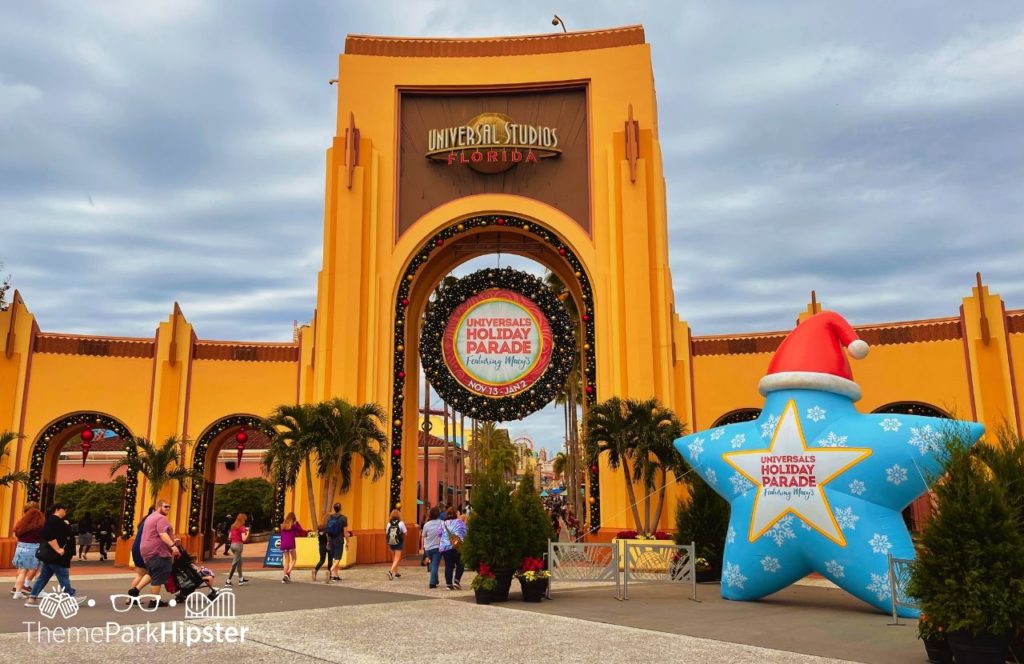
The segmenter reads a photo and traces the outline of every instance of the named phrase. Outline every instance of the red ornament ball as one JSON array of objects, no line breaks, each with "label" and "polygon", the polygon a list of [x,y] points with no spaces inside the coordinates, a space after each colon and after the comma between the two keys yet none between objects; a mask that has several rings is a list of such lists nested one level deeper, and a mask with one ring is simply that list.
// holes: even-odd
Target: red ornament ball
[{"label": "red ornament ball", "polygon": [[585,389],[585,390],[588,395],[592,395],[594,392],[594,387],[590,385],[588,385]]},{"label": "red ornament ball", "polygon": [[585,322],[590,320],[590,316],[587,314],[583,314],[582,319]]},{"label": "red ornament ball", "polygon": [[592,465],[591,469],[592,473],[597,474],[599,469],[598,465],[594,464],[596,465]]},{"label": "red ornament ball", "polygon": [[86,429],[81,432],[80,436],[82,441],[87,443],[93,440],[94,436],[94,432],[90,429]]},{"label": "red ornament ball", "polygon": [[401,452],[401,450],[399,449],[394,449],[393,452],[393,456],[397,457],[400,456]]},{"label": "red ornament ball", "polygon": [[248,438],[247,434],[243,431],[240,431],[236,434],[235,439],[239,446],[243,446],[247,442]]},{"label": "red ornament ball", "polygon": [[504,218],[498,218],[495,223],[500,226],[502,226],[506,223]]},{"label": "red ornament ball", "polygon": [[564,248],[559,248],[558,251],[559,255],[560,255],[564,256],[566,252]]},{"label": "red ornament ball", "polygon": [[442,238],[437,238],[436,243],[435,241],[436,246],[442,246],[444,243],[444,239]]},{"label": "red ornament ball", "polygon": [[408,306],[409,302],[408,298],[403,298],[401,301],[401,303],[403,307]]},{"label": "red ornament ball", "polygon": [[406,376],[406,372],[402,371],[399,371],[398,374],[398,378],[400,379],[404,379]]}]

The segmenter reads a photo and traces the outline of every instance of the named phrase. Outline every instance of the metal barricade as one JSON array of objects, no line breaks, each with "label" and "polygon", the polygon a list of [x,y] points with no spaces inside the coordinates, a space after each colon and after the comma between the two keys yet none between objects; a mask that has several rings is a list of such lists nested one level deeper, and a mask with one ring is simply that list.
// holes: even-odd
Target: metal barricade
[{"label": "metal barricade", "polygon": [[614,543],[584,543],[556,542],[548,540],[548,570],[551,574],[547,594],[550,599],[553,584],[557,581],[590,582],[615,582],[617,596],[619,595],[618,550]]},{"label": "metal barricade", "polygon": [[629,583],[682,583],[689,584],[691,588],[691,599],[697,602],[697,592],[695,562],[695,542],[685,546],[664,542],[624,541],[623,546],[623,577],[621,598],[626,601]]},{"label": "metal barricade", "polygon": [[894,558],[890,552],[887,557],[893,623],[890,625],[901,625],[898,614],[898,608],[918,609],[917,600],[907,594],[906,587],[911,575],[912,567],[915,561],[911,559]]}]

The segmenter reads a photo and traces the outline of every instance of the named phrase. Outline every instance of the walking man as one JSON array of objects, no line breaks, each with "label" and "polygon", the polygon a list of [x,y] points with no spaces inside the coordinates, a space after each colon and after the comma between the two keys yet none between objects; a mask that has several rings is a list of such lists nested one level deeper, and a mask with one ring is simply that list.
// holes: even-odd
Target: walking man
[{"label": "walking man", "polygon": [[[179,551],[173,540],[173,530],[167,518],[170,510],[170,503],[165,500],[159,500],[156,512],[147,519],[140,548],[141,553],[146,565],[147,572],[151,578],[151,593],[159,597],[161,593],[161,589],[171,576],[173,555]],[[150,601],[149,607],[153,609],[167,604],[159,599]]]},{"label": "walking man", "polygon": [[341,563],[341,559],[345,544],[346,532],[349,536],[352,532],[348,530],[348,521],[346,516],[341,513],[342,505],[336,502],[333,507],[333,513],[328,520],[326,530],[329,552],[333,559],[333,564],[329,573],[328,582],[341,580],[338,574]]}]

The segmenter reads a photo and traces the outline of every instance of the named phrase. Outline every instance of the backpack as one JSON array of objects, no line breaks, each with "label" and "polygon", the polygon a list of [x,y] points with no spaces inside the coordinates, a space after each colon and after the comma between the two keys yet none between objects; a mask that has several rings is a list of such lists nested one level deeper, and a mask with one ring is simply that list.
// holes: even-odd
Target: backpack
[{"label": "backpack", "polygon": [[326,528],[326,534],[331,538],[336,538],[342,535],[341,518],[333,515],[328,521]]},{"label": "backpack", "polygon": [[392,520],[389,524],[386,535],[388,546],[402,546],[404,537],[401,531],[398,520]]}]

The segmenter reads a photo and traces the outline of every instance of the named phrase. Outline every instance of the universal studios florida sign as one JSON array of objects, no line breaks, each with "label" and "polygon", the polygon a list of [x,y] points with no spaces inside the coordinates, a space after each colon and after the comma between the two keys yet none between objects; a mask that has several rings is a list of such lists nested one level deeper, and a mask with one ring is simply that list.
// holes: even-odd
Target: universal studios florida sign
[{"label": "universal studios florida sign", "polygon": [[536,163],[540,159],[560,156],[558,129],[541,125],[530,125],[513,122],[510,117],[499,113],[482,113],[464,125],[428,130],[426,157],[452,166],[464,164],[481,173],[495,173],[504,171],[519,163]]}]

